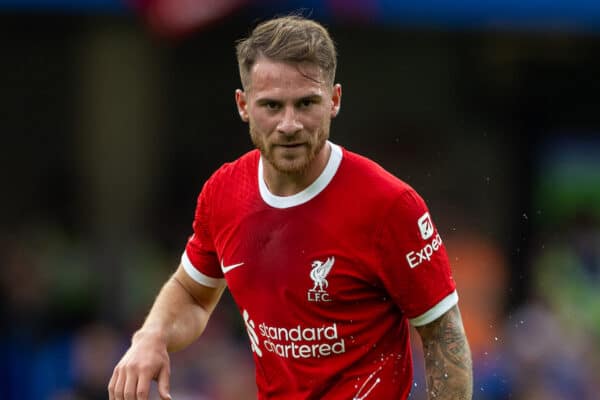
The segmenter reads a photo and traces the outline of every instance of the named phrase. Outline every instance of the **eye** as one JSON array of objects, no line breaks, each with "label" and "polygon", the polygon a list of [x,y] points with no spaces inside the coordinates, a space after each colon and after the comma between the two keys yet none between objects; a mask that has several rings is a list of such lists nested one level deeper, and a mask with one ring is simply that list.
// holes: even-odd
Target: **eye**
[{"label": "eye", "polygon": [[315,101],[309,98],[305,99],[302,99],[299,104],[301,108],[307,108],[311,106],[311,105],[315,103]]},{"label": "eye", "polygon": [[279,103],[275,101],[269,101],[265,103],[264,102],[264,106],[269,110],[278,110],[280,107]]}]

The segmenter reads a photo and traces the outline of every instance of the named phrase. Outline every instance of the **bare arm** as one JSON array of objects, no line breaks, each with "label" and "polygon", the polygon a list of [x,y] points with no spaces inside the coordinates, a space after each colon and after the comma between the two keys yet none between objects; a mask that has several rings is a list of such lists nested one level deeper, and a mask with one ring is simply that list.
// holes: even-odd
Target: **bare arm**
[{"label": "bare arm", "polygon": [[454,306],[440,318],[426,325],[417,328],[422,340],[425,359],[425,370],[428,393],[428,399],[441,399],[468,400],[472,399],[472,391],[473,383],[471,355],[458,306]]},{"label": "bare arm", "polygon": [[199,284],[189,277],[181,265],[164,285],[158,295],[143,325],[133,336],[131,346],[116,366],[108,386],[110,400],[148,400],[150,380],[157,380],[161,399],[170,399],[169,390],[170,363],[168,353],[184,348],[198,338],[204,330],[211,314],[223,293],[225,286],[211,288]]},{"label": "bare arm", "polygon": [[218,302],[224,290],[224,286],[217,288],[212,288],[201,285],[194,281],[185,271],[181,265],[169,280],[164,285],[154,303],[142,327],[135,334],[133,339],[134,343],[137,337],[145,335],[154,335],[160,337],[166,345],[169,352],[177,351],[187,346],[200,336],[204,330],[211,314]]}]

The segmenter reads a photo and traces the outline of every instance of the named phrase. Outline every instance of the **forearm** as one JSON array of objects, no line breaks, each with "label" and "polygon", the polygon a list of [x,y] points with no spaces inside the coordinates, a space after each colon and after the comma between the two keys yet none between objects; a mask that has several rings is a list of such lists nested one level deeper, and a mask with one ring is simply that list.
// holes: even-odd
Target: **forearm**
[{"label": "forearm", "polygon": [[134,334],[133,341],[137,340],[142,337],[152,336],[156,339],[164,342],[169,352],[180,350],[190,344],[201,335],[205,328],[213,308],[212,306],[202,305],[186,288],[176,273],[165,283],[155,301],[142,327]]},{"label": "forearm", "polygon": [[472,361],[470,351],[458,309],[455,307],[449,311],[436,322],[419,330],[423,340],[423,347],[425,359],[425,371],[427,387],[428,399],[437,399],[470,400],[472,396],[473,379],[472,374]]}]

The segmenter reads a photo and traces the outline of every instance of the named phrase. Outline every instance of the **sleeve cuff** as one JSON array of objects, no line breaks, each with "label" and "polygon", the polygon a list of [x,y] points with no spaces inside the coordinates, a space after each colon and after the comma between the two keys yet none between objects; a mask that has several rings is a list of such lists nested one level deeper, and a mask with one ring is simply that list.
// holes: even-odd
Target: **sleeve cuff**
[{"label": "sleeve cuff", "polygon": [[226,280],[222,278],[216,278],[210,277],[202,273],[197,269],[193,265],[189,259],[186,252],[184,252],[181,258],[181,263],[184,269],[191,278],[198,283],[211,288],[216,288],[222,285]]},{"label": "sleeve cuff", "polygon": [[416,327],[425,325],[435,320],[441,316],[445,313],[451,308],[458,303],[458,298],[457,291],[455,290],[447,296],[434,306],[430,309],[421,315],[408,320],[412,325]]}]

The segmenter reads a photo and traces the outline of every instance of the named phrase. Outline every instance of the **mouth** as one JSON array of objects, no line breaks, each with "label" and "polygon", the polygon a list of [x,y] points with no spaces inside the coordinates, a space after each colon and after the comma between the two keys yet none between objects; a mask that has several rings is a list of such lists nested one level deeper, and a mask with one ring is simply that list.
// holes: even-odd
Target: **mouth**
[{"label": "mouth", "polygon": [[300,148],[304,146],[304,143],[289,143],[285,144],[279,144],[276,146],[286,149],[295,149]]}]

